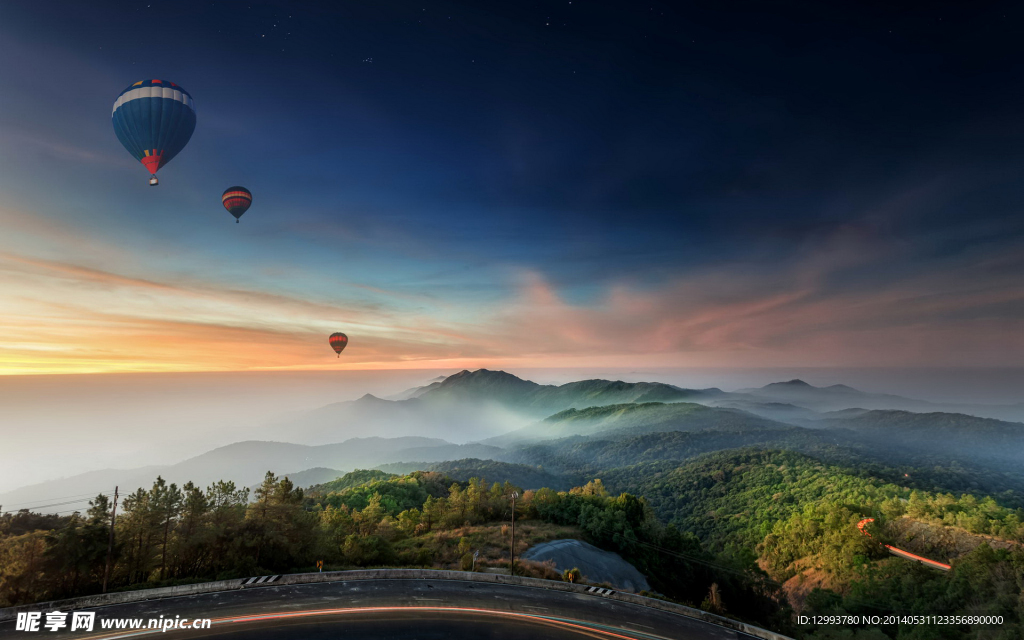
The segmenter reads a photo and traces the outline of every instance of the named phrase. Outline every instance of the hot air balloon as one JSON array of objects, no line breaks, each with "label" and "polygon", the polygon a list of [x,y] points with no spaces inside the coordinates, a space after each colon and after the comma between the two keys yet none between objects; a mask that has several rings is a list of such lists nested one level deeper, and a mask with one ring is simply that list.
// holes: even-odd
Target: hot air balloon
[{"label": "hot air balloon", "polygon": [[152,187],[158,184],[156,173],[182,150],[189,141],[196,126],[195,104],[190,94],[178,85],[165,80],[154,79],[136,82],[121,92],[114,104],[112,112],[112,122],[116,135],[124,147],[149,170],[152,175],[149,182]]},{"label": "hot air balloon", "polygon": [[252,200],[252,193],[245,188],[240,186],[234,186],[227,189],[222,195],[222,201],[224,208],[236,218],[236,223],[238,223],[241,216],[247,211],[251,204]]},{"label": "hot air balloon", "polygon": [[340,359],[340,353],[344,350],[348,343],[348,338],[345,333],[335,332],[329,338],[329,342],[332,347]]}]

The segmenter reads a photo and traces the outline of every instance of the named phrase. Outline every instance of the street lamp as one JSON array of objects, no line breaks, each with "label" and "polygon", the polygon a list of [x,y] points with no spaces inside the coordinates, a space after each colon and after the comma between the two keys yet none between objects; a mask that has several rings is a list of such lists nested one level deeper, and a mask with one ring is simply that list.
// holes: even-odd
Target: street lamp
[{"label": "street lamp", "polygon": [[510,575],[514,576],[514,562],[515,540],[515,501],[519,496],[518,492],[512,492],[511,496],[512,502],[512,511],[511,515],[512,519],[511,534],[511,542],[510,555],[511,559],[510,568]]}]

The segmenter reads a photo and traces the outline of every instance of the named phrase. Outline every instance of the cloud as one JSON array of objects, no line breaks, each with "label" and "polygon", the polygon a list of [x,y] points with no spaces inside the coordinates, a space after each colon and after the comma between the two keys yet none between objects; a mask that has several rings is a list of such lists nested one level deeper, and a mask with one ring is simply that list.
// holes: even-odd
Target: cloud
[{"label": "cloud", "polygon": [[[894,234],[883,215],[819,229],[791,248],[789,254],[753,253],[747,259],[711,261],[656,283],[625,279],[590,285],[587,293],[559,287],[539,269],[523,268],[511,286],[487,273],[479,281],[490,286],[465,292],[449,281],[416,289],[328,278],[325,287],[323,274],[297,262],[264,263],[272,289],[245,271],[227,272],[212,258],[173,254],[157,264],[133,243],[112,243],[85,230],[41,216],[0,210],[0,220],[9,232],[0,247],[0,373],[273,369],[543,366],[817,366],[1014,365],[1024,356],[1024,244],[1011,238],[938,254],[930,243]],[[324,337],[337,329],[349,333],[352,342],[341,360],[334,359]],[[407,278],[423,282],[423,275],[416,271]],[[457,262],[436,267],[459,270]]]},{"label": "cloud", "polygon": [[[1016,256],[1021,247],[1005,247],[996,255],[990,247],[907,272],[903,244],[885,241],[870,229],[845,226],[781,264],[729,264],[697,270],[657,288],[623,281],[610,285],[595,301],[571,302],[538,272],[524,271],[514,295],[487,305],[408,306],[405,296],[377,288],[377,303],[339,298],[330,302],[199,281],[139,278],[68,262],[0,253],[0,267],[5,273],[0,369],[8,372],[287,369],[340,367],[399,368],[434,366],[808,366],[1013,365],[1024,355],[1024,264]],[[341,327],[353,339],[341,362],[333,361],[324,336]]]},{"label": "cloud", "polygon": [[344,366],[376,362],[406,362],[450,356],[453,345],[467,341],[457,325],[431,316],[428,309],[404,309],[408,296],[377,288],[374,293],[383,299],[394,298],[390,305],[340,297],[334,302],[313,301],[303,297],[180,279],[174,282],[133,277],[69,262],[28,257],[0,252],[0,269],[4,274],[1,328],[6,338],[0,345],[0,369],[7,372],[221,370],[316,366],[332,355],[325,337],[334,330],[343,329],[353,337]]},{"label": "cloud", "polygon": [[22,152],[27,148],[43,152],[52,157],[68,160],[82,161],[94,164],[98,163],[125,168],[135,167],[137,163],[126,154],[100,153],[95,150],[50,139],[44,134],[32,133],[22,130],[14,130],[4,127],[0,131],[0,145],[4,146],[6,150]]},{"label": "cloud", "polygon": [[611,287],[596,304],[571,304],[537,273],[527,273],[517,299],[495,314],[494,352],[514,343],[522,356],[538,358],[557,355],[581,357],[600,362],[601,356],[633,356],[637,362],[674,360],[675,365],[722,366],[950,365],[955,366],[1015,365],[1024,355],[1024,265],[1014,257],[1024,246],[1003,246],[999,255],[990,255],[991,246],[942,261],[931,261],[926,269],[907,270],[904,243],[885,240],[867,228],[845,226],[835,230],[831,236],[782,264],[733,264],[697,271],[654,290],[621,284]]}]

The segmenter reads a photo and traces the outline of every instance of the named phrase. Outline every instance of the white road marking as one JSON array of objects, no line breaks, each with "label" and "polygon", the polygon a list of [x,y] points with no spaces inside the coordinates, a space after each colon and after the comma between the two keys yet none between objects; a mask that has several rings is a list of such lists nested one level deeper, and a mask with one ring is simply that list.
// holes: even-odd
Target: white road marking
[{"label": "white road marking", "polygon": [[629,621],[622,623],[625,624],[642,627],[648,629],[653,629],[654,627],[648,625],[644,625],[639,623],[633,622],[627,622]]}]

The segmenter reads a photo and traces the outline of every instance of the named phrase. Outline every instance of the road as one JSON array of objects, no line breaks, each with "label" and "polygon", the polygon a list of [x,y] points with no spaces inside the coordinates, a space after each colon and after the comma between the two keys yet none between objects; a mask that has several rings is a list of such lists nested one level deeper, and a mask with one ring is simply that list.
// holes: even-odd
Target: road
[{"label": "road", "polygon": [[[883,544],[884,547],[893,555],[917,562],[930,567],[944,571],[950,571],[952,567],[948,564],[923,557],[893,546]],[[872,537],[870,533],[864,527],[869,523],[874,522],[875,518],[865,518],[858,522],[857,527],[860,532],[868,537]]]},{"label": "road", "polygon": [[[524,640],[544,637],[556,640],[585,638],[631,640],[746,640],[752,636],[684,616],[589,594],[547,590],[533,587],[451,580],[388,580],[384,579],[258,587],[95,608],[96,624],[93,633],[43,630],[35,633],[16,631],[14,621],[0,622],[0,638],[47,638],[106,639],[148,636],[170,638],[232,638],[254,640],[337,638],[348,640],[395,638],[406,640],[463,638]],[[214,621],[209,629],[144,630],[149,619],[167,618],[209,618]],[[143,618],[143,631],[104,631],[99,628],[104,620]]]}]

